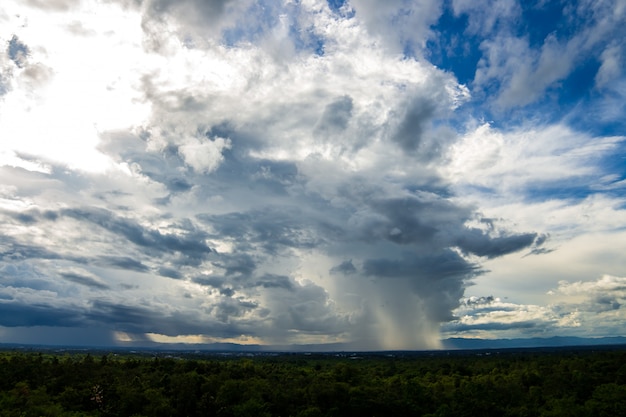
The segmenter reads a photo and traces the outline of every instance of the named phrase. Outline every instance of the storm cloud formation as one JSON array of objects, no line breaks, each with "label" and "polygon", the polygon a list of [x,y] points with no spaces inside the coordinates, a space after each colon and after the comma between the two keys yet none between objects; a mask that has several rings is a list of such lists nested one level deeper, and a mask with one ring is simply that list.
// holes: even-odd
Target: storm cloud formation
[{"label": "storm cloud formation", "polygon": [[[87,20],[76,44],[77,54],[92,40],[104,39],[126,45],[122,52],[135,59],[131,71],[118,62],[110,63],[114,71],[95,80],[108,103],[130,102],[118,121],[105,118],[103,108],[82,114],[87,127],[78,135],[91,146],[89,154],[78,152],[74,160],[64,160],[60,153],[37,154],[35,145],[26,152],[12,151],[0,172],[0,327],[98,328],[110,333],[112,341],[228,341],[276,344],[345,342],[362,349],[438,348],[442,323],[449,329],[489,328],[500,324],[459,323],[454,315],[469,285],[487,272],[484,263],[516,252],[544,254],[547,237],[542,230],[527,230],[481,213],[479,207],[461,199],[445,170],[462,136],[453,120],[459,107],[470,99],[467,87],[422,57],[429,28],[443,12],[435,2],[390,2],[374,7],[374,2],[285,2],[172,0],[131,1],[109,1],[102,9],[120,16],[120,36]],[[3,68],[0,89],[2,100],[10,100],[29,66],[45,61],[55,47],[25,33],[10,36],[2,61]],[[88,19],[90,2],[56,2],[52,9]],[[61,122],[46,140],[66,147],[61,134],[72,127]],[[620,307],[621,300],[598,298],[606,310]],[[15,101],[24,107],[29,95],[48,94],[35,88]],[[31,0],[29,9],[43,14],[44,3]],[[60,23],[60,34],[71,30]]]}]

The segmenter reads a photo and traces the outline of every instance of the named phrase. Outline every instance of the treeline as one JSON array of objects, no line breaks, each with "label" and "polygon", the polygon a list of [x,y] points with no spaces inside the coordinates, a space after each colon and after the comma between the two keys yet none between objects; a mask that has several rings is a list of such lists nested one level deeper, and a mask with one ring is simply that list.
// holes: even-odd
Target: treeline
[{"label": "treeline", "polygon": [[89,354],[55,355],[44,353],[0,352],[0,416],[265,416],[595,416],[626,416],[626,350],[543,353],[493,354],[489,356],[455,355],[448,357],[367,357],[358,359],[345,357],[292,355],[273,357],[236,358],[201,357],[181,359],[108,354],[96,357]]}]

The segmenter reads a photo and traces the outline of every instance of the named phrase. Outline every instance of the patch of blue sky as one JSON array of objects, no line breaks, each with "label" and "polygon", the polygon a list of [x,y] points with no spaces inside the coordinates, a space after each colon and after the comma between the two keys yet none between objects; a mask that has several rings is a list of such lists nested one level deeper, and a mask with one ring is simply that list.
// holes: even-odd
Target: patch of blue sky
[{"label": "patch of blue sky", "polygon": [[616,148],[611,152],[602,157],[599,163],[605,173],[610,174],[614,176],[613,182],[623,181],[626,177],[626,139],[616,146]]},{"label": "patch of blue sky", "polygon": [[436,25],[431,29],[439,35],[434,39],[429,40],[427,44],[427,53],[431,63],[444,70],[453,73],[461,84],[469,84],[474,78],[478,62],[481,57],[481,53],[479,49],[479,40],[474,36],[465,33],[468,23],[468,19],[467,15],[454,16],[453,11],[449,8],[445,8]]},{"label": "patch of blue sky", "polygon": [[7,94],[9,91],[8,81],[5,79],[2,73],[0,73],[0,97],[1,97]]},{"label": "patch of blue sky", "polygon": [[20,68],[22,68],[24,63],[25,58],[29,55],[30,51],[28,47],[17,38],[17,36],[13,35],[12,39],[9,41],[7,51],[9,58]]},{"label": "patch of blue sky", "polygon": [[590,196],[596,194],[603,194],[611,191],[599,188],[599,182],[594,181],[584,178],[580,179],[575,178],[567,180],[543,182],[528,185],[524,191],[524,199],[526,202],[533,203],[555,200],[581,201]]},{"label": "patch of blue sky", "polygon": [[623,97],[611,91],[601,91],[593,89],[585,98],[580,100],[568,115],[566,121],[572,128],[589,133],[596,136],[621,136],[626,134],[626,119],[622,116],[626,108]]},{"label": "patch of blue sky", "polygon": [[294,45],[298,51],[311,51],[320,56],[324,55],[324,47],[325,43],[323,38],[314,32],[313,28],[303,28],[293,24],[289,29],[289,34],[294,43]]},{"label": "patch of blue sky", "polygon": [[345,3],[345,0],[327,0],[328,5],[331,10],[335,12],[339,12],[341,8]]},{"label": "patch of blue sky", "polygon": [[355,13],[353,9],[350,8],[347,10],[341,8],[346,4],[346,0],[327,0],[328,5],[331,10],[335,13],[339,15],[343,18],[350,19],[354,17]]},{"label": "patch of blue sky", "polygon": [[522,18],[518,21],[517,28],[517,36],[527,38],[529,42],[529,46],[534,49],[541,47],[548,36],[555,36],[557,40],[567,39],[574,35],[579,29],[577,26],[572,24],[572,19],[566,15],[566,11],[572,7],[566,9],[567,3],[558,1],[541,1],[535,2],[523,1],[519,3],[522,9]]},{"label": "patch of blue sky", "polygon": [[556,83],[555,87],[557,87],[559,92],[559,102],[562,104],[575,103],[582,99],[586,99],[590,97],[590,92],[594,89],[595,77],[600,67],[600,62],[591,57],[579,63],[571,73],[562,81]]},{"label": "patch of blue sky", "polygon": [[239,20],[236,26],[225,29],[222,34],[222,40],[228,46],[234,46],[241,43],[252,42],[256,41],[266,32],[280,23],[279,21],[281,13],[277,9],[278,4],[276,3],[259,1],[252,4],[246,13],[252,18]]}]

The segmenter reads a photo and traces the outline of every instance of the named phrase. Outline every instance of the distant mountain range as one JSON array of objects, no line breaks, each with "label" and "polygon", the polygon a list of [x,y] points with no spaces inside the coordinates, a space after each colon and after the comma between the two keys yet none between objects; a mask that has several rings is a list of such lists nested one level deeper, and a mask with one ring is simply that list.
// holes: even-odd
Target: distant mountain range
[{"label": "distant mountain range", "polygon": [[[114,346],[64,346],[13,344],[0,344],[0,348],[28,348],[36,349],[41,348],[98,350],[108,350],[112,349],[119,350],[188,351],[207,352],[257,353],[280,352],[305,353],[310,352],[355,352],[364,351],[358,345],[346,343],[294,345],[249,345],[230,343],[188,344],[181,343],[173,344],[147,343],[145,341],[140,344],[126,343],[122,345]],[[616,337],[590,338],[572,337],[530,338],[520,339],[484,339],[450,338],[442,340],[442,350],[481,350],[519,348],[540,348],[588,346],[626,345],[626,337],[618,336]]]},{"label": "distant mountain range", "polygon": [[[444,350],[455,350],[524,348],[583,346],[616,345],[626,345],[626,337],[619,336],[615,337],[592,338],[570,337],[557,337],[546,338],[500,339],[484,339],[450,338],[442,340],[442,346]],[[162,348],[174,350],[196,350],[242,352],[347,352],[363,351],[357,344],[347,343],[321,344],[293,345],[246,345],[231,343],[217,343],[193,345],[187,344],[155,344],[149,348]]]},{"label": "distant mountain range", "polygon": [[582,346],[619,345],[626,344],[626,337],[619,336],[615,337],[590,338],[572,337],[557,337],[541,338],[507,339],[483,339],[451,338],[442,340],[443,348],[448,350],[467,349],[491,349],[514,348],[555,347]]}]

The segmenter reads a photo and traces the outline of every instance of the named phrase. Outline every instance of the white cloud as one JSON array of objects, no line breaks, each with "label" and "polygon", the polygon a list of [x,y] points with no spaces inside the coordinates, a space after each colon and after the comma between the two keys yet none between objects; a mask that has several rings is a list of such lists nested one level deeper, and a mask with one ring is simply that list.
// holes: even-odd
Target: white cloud
[{"label": "white cloud", "polygon": [[201,173],[209,173],[215,170],[223,159],[221,152],[225,149],[229,149],[232,145],[228,139],[218,137],[211,140],[207,140],[203,142],[197,139],[188,139],[184,144],[179,147],[179,151],[184,158],[185,162],[195,170]]},{"label": "white cloud", "polygon": [[526,337],[577,336],[593,337],[619,334],[623,334],[626,321],[626,309],[622,308],[626,300],[626,278],[605,275],[594,281],[560,281],[556,289],[550,290],[546,305],[520,304],[491,297],[469,297],[463,300],[460,307],[454,312],[459,318],[443,328],[451,337],[460,333],[488,338],[499,338],[520,337],[520,333]]},{"label": "white cloud", "polygon": [[[448,178],[466,194],[469,188],[478,187],[486,189],[485,197],[490,194],[509,202],[514,198],[525,199],[541,193],[544,188],[559,186],[596,187],[603,186],[601,158],[617,149],[626,138],[622,137],[591,138],[587,134],[576,132],[564,125],[557,125],[534,127],[522,127],[512,131],[504,132],[487,124],[483,124],[475,128],[470,128],[468,133],[450,148],[448,165],[442,168],[443,175]],[[547,195],[539,198],[549,200],[551,196]]]},{"label": "white cloud", "polygon": [[606,86],[619,78],[621,73],[622,51],[620,45],[611,45],[604,50],[601,55],[601,65],[595,77],[595,83],[598,88],[602,88]]},{"label": "white cloud", "polygon": [[469,18],[469,24],[467,30],[471,33],[479,33],[488,34],[497,29],[495,25],[508,25],[511,20],[518,18],[521,13],[520,5],[514,0],[453,0],[452,7],[455,15],[467,14]]},{"label": "white cloud", "polygon": [[[138,16],[123,11],[114,5],[102,5],[94,15],[95,5],[85,2],[71,12],[70,22],[81,21],[83,26],[91,29],[86,35],[76,35],[71,32],[64,14],[48,14],[46,10],[30,9],[20,10],[18,5],[10,3],[6,6],[14,12],[12,26],[20,40],[28,47],[29,55],[23,68],[15,68],[12,88],[1,104],[0,135],[4,138],[2,147],[91,171],[106,169],[110,164],[106,157],[95,150],[100,132],[139,124],[148,115],[146,106],[138,102],[137,88],[141,53],[139,42],[141,34]],[[115,29],[110,25],[115,21]]]},{"label": "white cloud", "polygon": [[437,2],[426,0],[393,0],[382,2],[373,2],[366,0],[352,0],[348,3],[353,7],[356,13],[356,18],[364,22],[370,33],[374,34],[382,40],[388,48],[397,53],[402,53],[405,46],[409,44],[418,56],[422,52],[430,33],[430,26],[436,22],[441,13],[441,5]]}]

